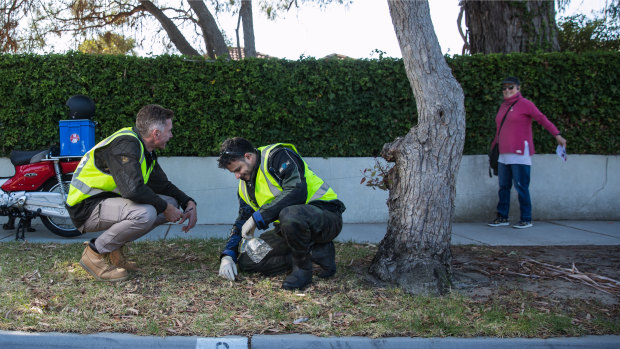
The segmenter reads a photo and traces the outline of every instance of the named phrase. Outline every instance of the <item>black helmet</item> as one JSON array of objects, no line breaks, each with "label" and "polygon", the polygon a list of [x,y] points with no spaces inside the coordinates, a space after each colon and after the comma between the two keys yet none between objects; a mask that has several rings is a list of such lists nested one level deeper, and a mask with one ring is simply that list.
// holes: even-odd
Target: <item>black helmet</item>
[{"label": "black helmet", "polygon": [[66,105],[69,109],[68,119],[93,119],[95,112],[95,105],[94,101],[87,96],[83,95],[74,95],[67,100]]}]

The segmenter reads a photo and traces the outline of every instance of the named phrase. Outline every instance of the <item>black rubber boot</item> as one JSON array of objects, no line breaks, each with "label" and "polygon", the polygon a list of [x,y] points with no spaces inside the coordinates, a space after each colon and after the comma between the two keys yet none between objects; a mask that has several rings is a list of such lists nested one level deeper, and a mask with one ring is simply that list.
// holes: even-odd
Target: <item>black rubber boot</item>
[{"label": "black rubber boot", "polygon": [[331,277],[336,274],[335,251],[335,247],[333,242],[322,244],[316,244],[312,247],[311,254],[311,258],[312,262],[320,266],[322,269],[318,276],[321,278],[327,278]]},{"label": "black rubber boot", "polygon": [[305,254],[303,255],[293,255],[292,259],[293,269],[291,273],[286,277],[282,284],[282,288],[288,290],[293,290],[297,289],[302,290],[312,282],[312,263],[309,254]]},{"label": "black rubber boot", "polygon": [[11,230],[15,229],[15,217],[9,216],[7,223],[3,224],[3,229],[7,230]]}]

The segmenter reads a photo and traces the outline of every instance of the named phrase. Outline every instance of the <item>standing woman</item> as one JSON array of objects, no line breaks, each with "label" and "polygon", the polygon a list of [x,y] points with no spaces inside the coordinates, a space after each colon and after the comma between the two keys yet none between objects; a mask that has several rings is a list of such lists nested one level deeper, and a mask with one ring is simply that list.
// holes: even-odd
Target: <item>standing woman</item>
[{"label": "standing woman", "polygon": [[538,109],[532,102],[522,96],[520,92],[520,81],[515,77],[508,77],[501,82],[504,101],[500,107],[496,116],[496,134],[491,146],[492,147],[499,142],[498,176],[499,182],[499,199],[496,217],[489,225],[493,227],[510,225],[508,221],[511,189],[513,182],[517,192],[520,209],[520,221],[512,228],[528,228],[532,226],[532,208],[529,190],[531,159],[535,152],[532,134],[532,119],[544,127],[556,140],[559,145],[566,147],[566,141],[560,134],[559,130]]}]

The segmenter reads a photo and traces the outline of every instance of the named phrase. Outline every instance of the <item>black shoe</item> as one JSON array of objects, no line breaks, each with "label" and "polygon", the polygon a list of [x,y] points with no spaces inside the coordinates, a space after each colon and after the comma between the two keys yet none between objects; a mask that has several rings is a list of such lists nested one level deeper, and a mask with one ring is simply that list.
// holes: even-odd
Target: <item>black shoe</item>
[{"label": "black shoe", "polygon": [[508,218],[505,218],[498,214],[497,215],[495,219],[492,222],[488,223],[488,226],[495,227],[501,226],[505,226],[509,225],[509,221]]},{"label": "black shoe", "polygon": [[513,224],[513,228],[522,229],[531,227],[534,225],[530,222],[532,221],[521,221],[514,225]]},{"label": "black shoe", "polygon": [[331,277],[336,274],[335,251],[335,247],[333,242],[322,244],[316,244],[312,247],[311,254],[311,258],[312,262],[320,266],[322,269],[318,276],[321,278],[327,278]]},{"label": "black shoe", "polygon": [[312,282],[312,263],[308,254],[301,257],[293,256],[292,260],[293,262],[293,269],[291,273],[286,277],[282,284],[282,288],[288,290],[296,290],[294,289],[302,290]]}]

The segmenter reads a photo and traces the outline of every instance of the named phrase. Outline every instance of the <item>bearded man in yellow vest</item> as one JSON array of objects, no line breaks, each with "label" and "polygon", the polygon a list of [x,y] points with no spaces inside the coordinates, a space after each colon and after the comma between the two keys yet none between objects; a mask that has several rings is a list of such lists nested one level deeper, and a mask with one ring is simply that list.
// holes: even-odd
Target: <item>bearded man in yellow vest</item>
[{"label": "bearded man in yellow vest", "polygon": [[[255,149],[249,141],[239,136],[227,140],[221,145],[218,166],[229,170],[239,181],[238,197],[240,205],[239,214],[232,228],[231,234],[221,255],[220,276],[233,281],[237,274],[236,262],[238,261],[240,271],[257,272],[267,275],[274,275],[289,270],[292,266],[292,271],[283,282],[282,287],[287,290],[302,289],[312,282],[312,261],[322,268],[319,277],[326,278],[333,276],[336,272],[334,240],[342,229],[342,217],[345,207],[336,194],[326,183],[311,170],[292,144],[274,144]],[[273,223],[273,229],[262,234],[257,241],[253,236],[255,228],[266,229]],[[248,249],[253,245],[264,247],[261,253],[251,254]]]},{"label": "bearded man in yellow vest", "polygon": [[[135,262],[128,261],[122,252],[122,247],[127,243],[135,240],[149,232],[158,225],[169,222],[189,223],[181,229],[186,232],[195,226],[197,218],[195,201],[171,183],[157,161],[155,150],[164,148],[172,136],[172,124],[173,112],[158,105],[146,105],[137,114],[135,127],[123,128],[100,142],[83,156],[73,176],[66,203],[70,216],[77,229],[84,233],[88,232],[103,231],[98,237],[87,242],[79,264],[97,280],[118,281],[127,279],[129,271],[137,269]],[[178,208],[179,204],[183,211]]]}]

